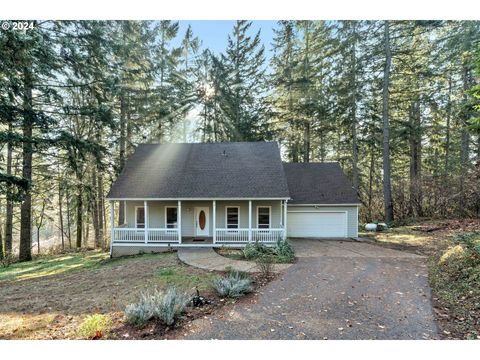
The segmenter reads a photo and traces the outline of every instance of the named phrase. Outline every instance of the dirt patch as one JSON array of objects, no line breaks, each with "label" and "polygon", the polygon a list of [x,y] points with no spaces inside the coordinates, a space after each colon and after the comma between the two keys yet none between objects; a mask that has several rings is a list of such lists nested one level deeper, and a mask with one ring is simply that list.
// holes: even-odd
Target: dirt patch
[{"label": "dirt patch", "polygon": [[251,275],[255,289],[252,293],[246,295],[238,299],[219,298],[213,291],[203,291],[202,296],[209,301],[209,304],[197,307],[189,306],[186,312],[177,323],[171,326],[167,326],[158,320],[150,320],[145,327],[140,329],[123,322],[121,318],[115,322],[119,325],[113,331],[117,339],[128,340],[132,340],[139,339],[144,340],[167,339],[176,339],[184,337],[189,333],[194,321],[201,318],[207,318],[213,314],[224,314],[230,311],[234,305],[251,303],[254,302],[258,294],[256,291],[270,282],[278,278],[280,274],[275,274],[265,277],[257,273]]},{"label": "dirt patch", "polygon": [[[87,258],[84,262],[75,260],[74,267],[66,272],[57,262],[60,257],[50,257],[31,264],[28,268],[22,264],[20,270],[13,268],[0,284],[0,339],[54,339],[77,338],[76,331],[88,314],[107,314],[112,320],[112,338],[123,339],[151,339],[174,338],[194,319],[208,315],[220,308],[229,305],[231,301],[219,299],[209,290],[212,278],[224,274],[190,267],[180,262],[174,252],[113,259],[105,259],[95,254],[99,261],[85,265],[85,261],[90,261],[90,254],[86,254]],[[140,330],[129,327],[123,323],[123,312],[126,305],[137,301],[140,292],[149,288],[164,288],[174,286],[192,294],[198,289],[201,295],[211,300],[212,304],[199,308],[189,309],[177,327],[167,328],[158,323],[151,323],[144,329]],[[40,266],[50,269],[49,261],[54,262],[55,271],[61,269],[60,274],[48,270],[41,276],[23,276],[32,273]],[[256,287],[264,286],[265,281],[259,279],[258,274],[253,274]],[[63,259],[68,264],[72,264],[72,259]]]},{"label": "dirt patch", "polygon": [[203,285],[202,279],[213,276],[211,272],[189,267],[178,261],[175,252],[166,254],[148,255],[103,261],[95,268],[86,270],[22,280],[0,282],[0,324],[0,338],[5,339],[19,338],[36,339],[53,339],[74,337],[73,332],[87,314],[111,314],[113,319],[118,319],[118,313],[122,313],[126,305],[135,301],[142,290],[149,287],[162,287],[172,283],[160,274],[166,269],[172,269],[182,279],[189,279],[184,283],[189,286]]}]

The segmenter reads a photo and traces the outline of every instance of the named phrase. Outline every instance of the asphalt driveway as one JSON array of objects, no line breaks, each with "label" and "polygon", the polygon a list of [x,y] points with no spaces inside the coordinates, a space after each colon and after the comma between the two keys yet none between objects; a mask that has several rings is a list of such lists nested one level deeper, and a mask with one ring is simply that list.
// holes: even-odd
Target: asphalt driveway
[{"label": "asphalt driveway", "polygon": [[250,301],[243,301],[228,310],[194,321],[185,337],[193,339],[430,339],[437,338],[437,329],[432,311],[425,259],[413,254],[358,242],[297,239],[293,241],[299,261],[285,271],[281,278],[268,284]]}]

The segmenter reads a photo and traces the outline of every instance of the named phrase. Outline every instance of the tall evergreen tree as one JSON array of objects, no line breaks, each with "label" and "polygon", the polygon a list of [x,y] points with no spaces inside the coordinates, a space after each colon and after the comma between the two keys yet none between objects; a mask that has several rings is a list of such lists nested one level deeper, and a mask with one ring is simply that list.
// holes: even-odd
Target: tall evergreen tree
[{"label": "tall evergreen tree", "polygon": [[227,51],[219,57],[213,57],[214,68],[217,73],[218,101],[221,114],[221,121],[219,125],[223,127],[224,137],[220,140],[229,141],[243,141],[262,140],[270,138],[270,132],[267,114],[268,110],[266,100],[265,87],[266,81],[264,47],[260,41],[260,31],[252,38],[248,33],[252,23],[245,21],[237,21],[232,32],[228,37]]}]

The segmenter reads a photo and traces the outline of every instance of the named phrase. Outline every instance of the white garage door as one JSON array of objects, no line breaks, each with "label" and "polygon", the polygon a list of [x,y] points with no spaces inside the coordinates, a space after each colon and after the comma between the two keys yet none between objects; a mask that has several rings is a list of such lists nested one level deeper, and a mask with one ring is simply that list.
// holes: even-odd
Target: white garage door
[{"label": "white garage door", "polygon": [[287,231],[289,237],[313,237],[317,238],[326,237],[347,237],[347,227],[346,212],[312,212],[288,212],[287,223]]}]

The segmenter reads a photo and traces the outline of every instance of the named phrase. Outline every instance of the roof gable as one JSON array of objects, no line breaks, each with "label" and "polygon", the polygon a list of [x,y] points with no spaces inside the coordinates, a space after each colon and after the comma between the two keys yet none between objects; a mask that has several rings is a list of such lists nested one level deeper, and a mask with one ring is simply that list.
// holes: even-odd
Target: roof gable
[{"label": "roof gable", "polygon": [[158,144],[149,144],[139,145],[132,156],[128,159],[122,172],[112,186],[107,198],[118,199],[126,198],[139,199],[155,198],[159,199],[192,198],[288,198],[289,194],[278,147],[276,142],[239,142],[231,143]]}]

